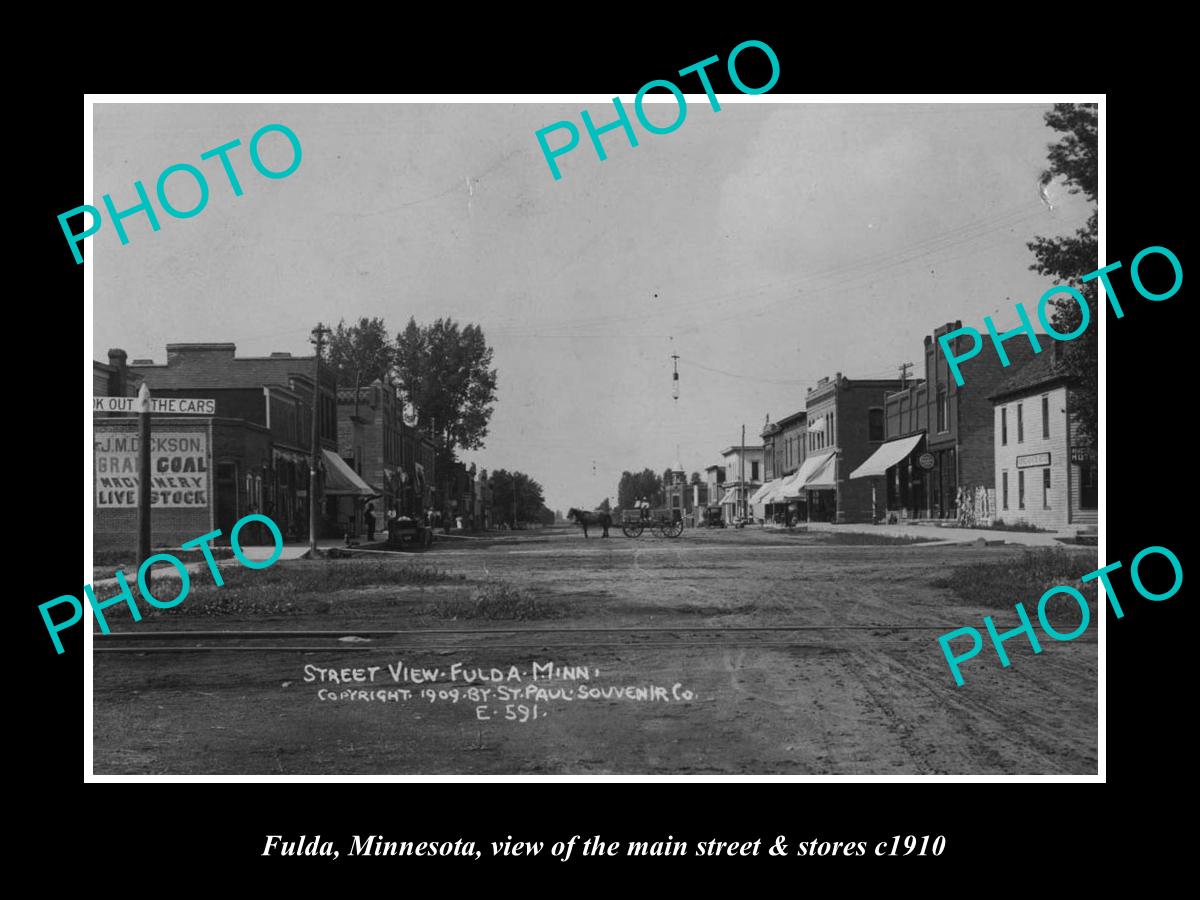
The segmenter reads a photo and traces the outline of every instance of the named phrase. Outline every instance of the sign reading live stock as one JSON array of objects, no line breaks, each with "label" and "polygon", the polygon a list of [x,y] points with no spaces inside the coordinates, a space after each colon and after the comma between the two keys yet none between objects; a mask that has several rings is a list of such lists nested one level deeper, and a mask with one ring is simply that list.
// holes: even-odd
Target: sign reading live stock
[{"label": "sign reading live stock", "polygon": [[[151,508],[203,508],[209,506],[207,434],[164,432],[151,436]],[[137,506],[139,437],[132,433],[101,433],[94,440],[95,500],[97,507],[116,508],[133,508]]]}]

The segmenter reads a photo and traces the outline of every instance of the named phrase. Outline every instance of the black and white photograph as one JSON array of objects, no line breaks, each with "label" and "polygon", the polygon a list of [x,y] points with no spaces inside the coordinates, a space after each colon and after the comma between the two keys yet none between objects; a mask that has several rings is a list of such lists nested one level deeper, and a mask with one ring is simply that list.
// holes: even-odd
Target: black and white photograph
[{"label": "black and white photograph", "polygon": [[[91,319],[89,597],[43,608],[48,644],[82,628],[90,661],[90,773],[102,777],[552,776],[1101,777],[1101,620],[1110,607],[1099,544],[1104,499],[1099,328],[1115,293],[1129,308],[1170,291],[1175,256],[1155,251],[1101,278],[1103,95],[866,98],[774,94],[755,81],[707,92],[694,72],[635,96],[279,97],[241,101],[97,96],[91,106],[89,204],[62,218],[64,257],[85,258]],[[1141,561],[1150,590],[1167,591],[1175,556]]]}]

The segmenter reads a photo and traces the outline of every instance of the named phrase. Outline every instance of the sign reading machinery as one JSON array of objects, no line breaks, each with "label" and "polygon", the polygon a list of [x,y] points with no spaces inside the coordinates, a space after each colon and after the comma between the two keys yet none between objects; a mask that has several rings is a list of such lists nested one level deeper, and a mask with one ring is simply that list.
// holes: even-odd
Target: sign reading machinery
[{"label": "sign reading machinery", "polygon": [[[151,508],[203,508],[209,506],[207,434],[192,432],[182,433],[164,432],[151,437]],[[137,506],[139,437],[126,431],[97,434],[94,441],[95,477],[95,502],[98,507],[113,508],[132,508]]]}]

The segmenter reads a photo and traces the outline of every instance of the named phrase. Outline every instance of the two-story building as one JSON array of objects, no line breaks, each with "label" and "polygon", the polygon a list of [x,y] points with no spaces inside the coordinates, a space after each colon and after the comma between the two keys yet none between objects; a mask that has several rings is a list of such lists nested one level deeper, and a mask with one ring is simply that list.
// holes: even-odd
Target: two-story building
[{"label": "two-story building", "polygon": [[1071,380],[1060,363],[1060,343],[1056,343],[1023,365],[992,393],[994,424],[994,475],[997,485],[997,517],[1008,524],[1025,523],[1048,529],[1065,530],[1072,526],[1090,526],[1098,524],[1098,459],[1079,442],[1071,412],[1076,401]]},{"label": "two-story building", "polygon": [[320,383],[317,388],[315,356],[294,357],[289,353],[273,353],[267,357],[237,357],[234,343],[168,343],[166,364],[156,364],[151,360],[134,360],[129,371],[143,379],[155,397],[190,397],[214,399],[217,418],[249,423],[267,430],[266,457],[259,441],[212,448],[218,527],[234,521],[252,507],[274,519],[287,539],[301,539],[307,535],[314,392],[319,450],[317,489],[319,535],[336,535],[337,497],[350,493],[367,497],[374,493],[338,455],[336,378],[330,366],[321,366]]},{"label": "two-story building", "polygon": [[768,422],[762,433],[764,457],[764,485],[751,497],[751,503],[762,507],[762,516],[766,521],[793,522],[806,519],[806,491],[797,490],[788,495],[787,489],[796,473],[807,457],[807,411],[800,410],[774,423]]},{"label": "two-story building", "polygon": [[816,387],[808,389],[806,407],[806,426],[807,456],[794,475],[784,486],[785,495],[802,494],[807,500],[807,520],[844,523],[873,521],[875,516],[874,498],[869,483],[849,477],[885,440],[884,412],[886,395],[902,386],[899,379],[848,379],[839,372],[832,377],[821,378]]},{"label": "two-story building", "polygon": [[761,486],[763,458],[763,449],[761,445],[732,445],[721,452],[726,479],[722,484],[722,495],[720,501],[723,508],[723,516],[726,522],[733,522],[742,516],[762,517],[762,508],[760,504],[756,509],[749,500]]},{"label": "two-story building", "polygon": [[[995,353],[982,353],[959,364],[964,384],[956,384],[939,338],[962,327],[960,321],[942,325],[925,337],[919,378],[886,395],[884,412],[885,442],[849,476],[871,486],[876,519],[917,520],[958,520],[965,524],[989,524],[994,519],[995,503],[992,409],[989,395],[1020,366],[1034,356],[1028,341],[1009,341],[1005,348],[1013,364],[1005,368]],[[957,358],[967,354],[972,345],[966,334],[951,338],[951,348]]]}]

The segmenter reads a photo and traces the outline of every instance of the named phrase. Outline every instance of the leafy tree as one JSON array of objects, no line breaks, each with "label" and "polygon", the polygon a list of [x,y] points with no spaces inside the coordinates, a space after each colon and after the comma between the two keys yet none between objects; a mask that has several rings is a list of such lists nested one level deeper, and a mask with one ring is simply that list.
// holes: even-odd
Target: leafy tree
[{"label": "leafy tree", "polygon": [[[1080,336],[1063,345],[1061,363],[1066,373],[1073,377],[1079,402],[1072,405],[1072,416],[1077,425],[1079,444],[1094,449],[1098,439],[1098,320],[1099,316],[1097,280],[1083,283],[1082,276],[1098,269],[1098,212],[1094,209],[1087,223],[1070,236],[1049,238],[1038,237],[1027,245],[1037,260],[1029,268],[1078,289],[1086,300],[1090,314],[1090,325]],[[1057,104],[1045,116],[1046,125],[1064,134],[1057,143],[1049,146],[1049,165],[1042,175],[1042,185],[1057,179],[1062,179],[1071,194],[1083,193],[1094,205],[1097,201],[1098,177],[1097,108],[1092,104]],[[1057,332],[1073,332],[1083,320],[1079,303],[1070,298],[1054,302],[1051,323]]]},{"label": "leafy tree", "polygon": [[609,500],[606,496],[602,502],[597,508],[605,512],[611,512],[611,505]]},{"label": "leafy tree", "polygon": [[496,397],[497,371],[491,367],[493,353],[479,325],[469,324],[461,328],[455,320],[438,318],[432,325],[418,326],[413,318],[397,337],[395,371],[403,394],[416,410],[418,426],[433,438],[438,448],[438,467],[447,465],[456,458],[455,450],[483,448]]},{"label": "leafy tree", "polygon": [[544,507],[543,487],[526,474],[518,471],[509,472],[503,469],[495,469],[491,476],[493,522],[506,521],[515,526],[519,522],[540,521],[541,511]]},{"label": "leafy tree", "polygon": [[383,319],[362,317],[354,325],[347,325],[343,318],[331,332],[329,347],[329,362],[336,374],[339,386],[352,387],[357,383],[368,385],[377,379],[387,381],[394,362],[395,350]]},{"label": "leafy tree", "polygon": [[702,483],[701,472],[695,471],[691,473],[689,484],[698,484]]},{"label": "leafy tree", "polygon": [[638,497],[644,498],[653,506],[662,506],[665,502],[665,495],[661,476],[648,468],[639,473],[623,472],[618,487],[618,506],[623,509],[632,508]]}]

